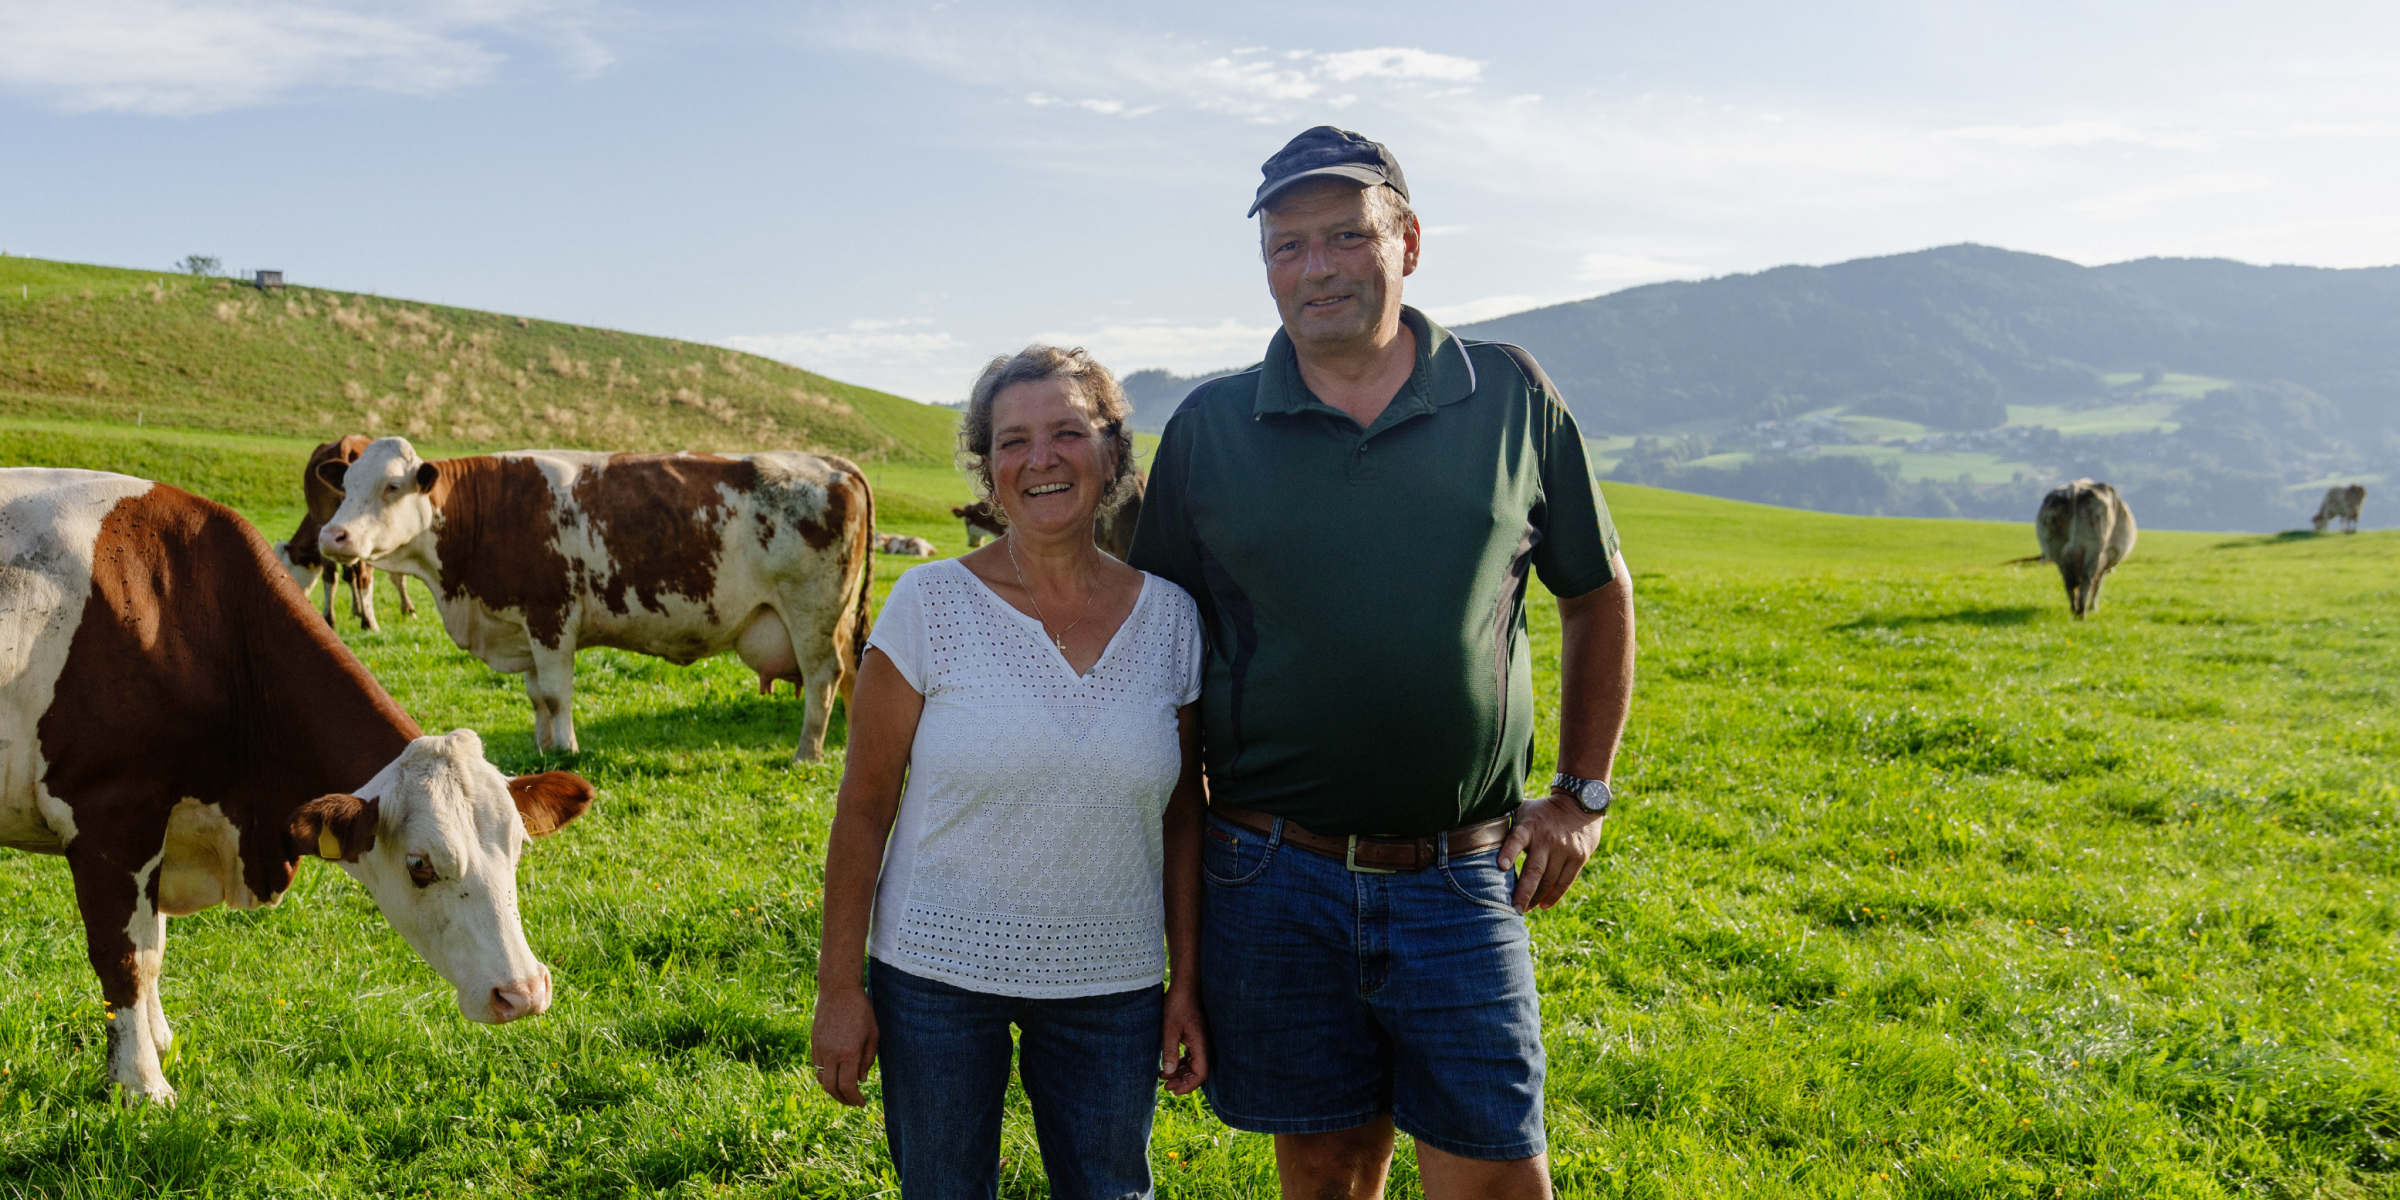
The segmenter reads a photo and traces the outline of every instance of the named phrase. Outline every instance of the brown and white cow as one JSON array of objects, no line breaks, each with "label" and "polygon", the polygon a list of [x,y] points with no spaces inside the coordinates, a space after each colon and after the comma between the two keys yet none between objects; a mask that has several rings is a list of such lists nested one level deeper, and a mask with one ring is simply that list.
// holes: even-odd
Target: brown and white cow
[{"label": "brown and white cow", "polygon": [[[372,632],[379,628],[373,602],[374,568],[359,565],[340,565],[327,560],[318,551],[318,533],[343,499],[339,488],[322,480],[318,468],[327,461],[352,462],[371,441],[366,435],[354,434],[315,447],[303,469],[302,482],[305,511],[291,539],[273,544],[274,552],[304,595],[321,579],[323,590],[321,611],[325,620],[331,625],[337,582],[348,583],[353,614],[364,628]],[[392,577],[402,616],[413,616],[416,611],[402,576]]]},{"label": "brown and white cow", "polygon": [[266,542],[230,509],[162,484],[94,471],[0,469],[0,845],[66,858],[108,1014],[108,1073],[130,1098],[172,1099],[159,1059],[173,1037],[158,996],[166,920],[220,904],[244,909],[277,903],[306,854],[336,860],[365,887],[394,927],[455,989],[462,1014],[497,1024],[546,1009],[550,974],[527,946],[517,910],[515,871],[526,840],[571,822],[592,799],[588,783],[562,771],[508,780],[487,762],[474,732],[426,737],[284,581]]},{"label": "brown and white cow", "polygon": [[572,718],[574,654],[581,647],[610,646],[687,664],[731,649],[760,676],[762,691],[789,679],[804,689],[804,725],[796,760],[820,754],[835,693],[847,689],[869,630],[873,513],[869,481],[846,459],[798,453],[637,455],[543,450],[434,461],[423,461],[405,438],[377,439],[350,466],[321,468],[344,486],[345,500],[319,537],[323,553],[336,560],[367,562],[426,581],[451,639],[498,671],[524,674],[541,750],[577,750]]},{"label": "brown and white cow", "polygon": [[966,540],[970,549],[978,548],[986,540],[1003,536],[1006,532],[1006,523],[989,500],[980,500],[968,505],[951,507],[952,514],[964,522]]},{"label": "brown and white cow", "polygon": [[924,558],[938,557],[938,548],[926,538],[895,534],[879,534],[876,539],[878,552],[888,554]]},{"label": "brown and white cow", "polygon": [[2357,531],[2361,507],[2367,493],[2364,485],[2352,484],[2328,489],[2312,521],[2315,532],[2322,533],[2333,520],[2340,519],[2345,533],[2353,533]]},{"label": "brown and white cow", "polygon": [[[1095,541],[1103,551],[1123,561],[1129,554],[1146,489],[1146,474],[1137,471],[1132,477],[1130,490],[1122,503],[1099,517],[1095,527]],[[984,540],[1005,535],[1005,520],[989,500],[981,500],[969,505],[952,507],[953,516],[964,521],[969,548],[978,547]]]},{"label": "brown and white cow", "polygon": [[2047,494],[2037,514],[2036,531],[2042,560],[2058,565],[2074,617],[2081,620],[2097,607],[2104,579],[2134,548],[2137,530],[2130,509],[2112,485],[2080,478]]}]

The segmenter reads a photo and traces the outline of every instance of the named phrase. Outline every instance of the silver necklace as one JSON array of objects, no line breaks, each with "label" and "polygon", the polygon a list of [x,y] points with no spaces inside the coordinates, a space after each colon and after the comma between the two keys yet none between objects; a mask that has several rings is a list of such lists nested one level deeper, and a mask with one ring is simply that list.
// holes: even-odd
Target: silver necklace
[{"label": "silver necklace", "polygon": [[[1006,549],[1018,582],[1036,609],[1037,619],[1045,633],[1049,634],[1049,626],[1038,600],[1025,580],[1013,548],[1013,538],[1002,538],[1007,544]],[[1090,599],[1087,588],[1087,595],[1083,607],[1085,611],[1064,629],[1052,637],[1054,645],[1063,656],[1066,649],[1064,642],[1065,636],[1088,616]]]}]

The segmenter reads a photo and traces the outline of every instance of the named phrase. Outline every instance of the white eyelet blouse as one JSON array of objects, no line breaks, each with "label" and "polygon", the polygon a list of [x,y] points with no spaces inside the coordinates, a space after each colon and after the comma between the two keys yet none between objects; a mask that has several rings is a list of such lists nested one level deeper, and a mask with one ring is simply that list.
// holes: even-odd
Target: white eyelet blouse
[{"label": "white eyelet blouse", "polygon": [[877,617],[869,645],[885,654],[925,702],[913,743],[908,779],[883,860],[869,950],[888,966],[971,990],[1011,996],[1060,999],[1158,987],[1165,974],[1161,817],[1182,769],[1176,710],[1198,699],[1205,651],[1196,605],[1177,585],[1148,574],[1132,611],[1089,673],[1078,677],[1035,619],[1015,610],[955,559],[913,567],[899,579]]}]

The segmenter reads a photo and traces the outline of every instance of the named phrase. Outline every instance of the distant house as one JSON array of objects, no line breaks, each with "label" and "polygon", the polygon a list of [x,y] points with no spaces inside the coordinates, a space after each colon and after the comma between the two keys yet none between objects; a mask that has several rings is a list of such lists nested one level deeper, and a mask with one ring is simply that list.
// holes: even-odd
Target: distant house
[{"label": "distant house", "polygon": [[273,288],[278,289],[284,286],[283,272],[279,270],[262,270],[255,271],[255,286],[262,290]]}]

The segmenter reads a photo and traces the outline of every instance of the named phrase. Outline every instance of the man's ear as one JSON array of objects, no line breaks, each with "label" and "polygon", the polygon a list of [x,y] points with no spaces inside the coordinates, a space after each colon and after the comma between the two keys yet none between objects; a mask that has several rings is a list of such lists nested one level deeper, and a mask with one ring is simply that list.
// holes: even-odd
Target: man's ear
[{"label": "man's ear", "polygon": [[422,462],[415,475],[418,490],[422,492],[430,492],[440,473],[438,467],[433,462]]},{"label": "man's ear", "polygon": [[575,820],[590,806],[595,794],[593,787],[581,777],[569,771],[552,771],[510,779],[508,787],[528,833],[535,837],[545,837]]},{"label": "man's ear", "polygon": [[379,800],[362,800],[354,795],[334,793],[309,801],[293,812],[288,829],[300,853],[313,854],[328,859],[355,863],[375,846],[379,814]]},{"label": "man's ear", "polygon": [[318,464],[316,475],[319,480],[337,491],[343,490],[348,464],[338,459],[328,459]]}]

